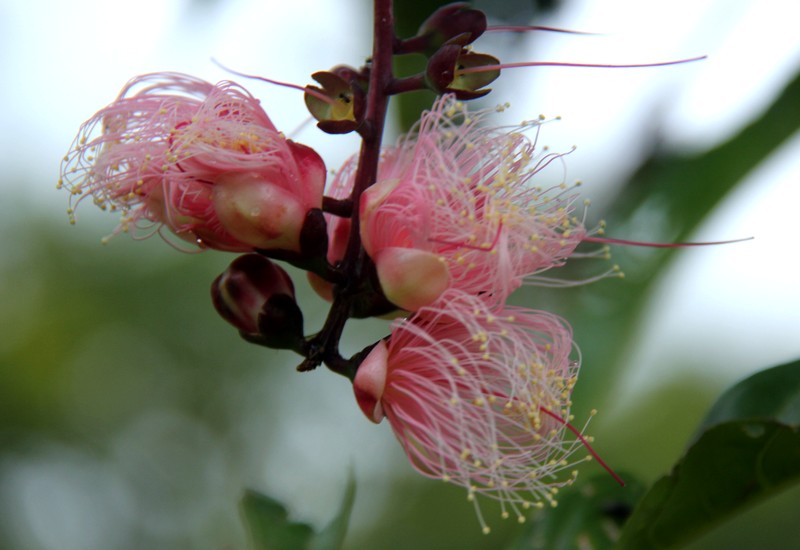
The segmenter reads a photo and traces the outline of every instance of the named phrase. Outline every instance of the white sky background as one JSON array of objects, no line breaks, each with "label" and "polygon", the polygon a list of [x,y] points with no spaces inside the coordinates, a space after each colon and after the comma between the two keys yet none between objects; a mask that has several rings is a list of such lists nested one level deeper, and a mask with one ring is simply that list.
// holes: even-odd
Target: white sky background
[{"label": "white sky background", "polygon": [[[289,132],[307,117],[300,93],[232,77],[210,62],[211,56],[239,71],[305,84],[310,73],[342,63],[358,66],[370,51],[365,0],[315,1],[223,0],[209,7],[178,0],[140,0],[134,4],[101,0],[0,0],[0,65],[4,81],[0,89],[0,216],[18,201],[33,203],[66,221],[66,193],[55,191],[59,163],[83,120],[111,101],[128,78],[141,73],[166,70],[186,72],[213,81],[228,78],[240,81],[258,97],[278,127]],[[536,52],[517,39],[512,61],[528,59],[615,63],[647,62],[709,54],[705,62],[661,69],[615,70],[545,68],[508,70],[495,87],[494,101],[511,101],[513,119],[560,114],[564,120],[546,127],[545,140],[558,150],[577,144],[579,149],[567,159],[570,175],[585,182],[587,191],[612,183],[633,166],[645,133],[642,118],[654,104],[663,108],[667,142],[686,149],[707,147],[733,132],[760,110],[800,64],[800,41],[795,24],[800,20],[800,3],[783,0],[676,0],[664,1],[573,1],[552,24],[608,34],[594,37],[538,35]],[[727,371],[707,374],[729,381],[748,372],[800,356],[800,299],[795,212],[800,196],[800,139],[794,139],[729,198],[696,236],[699,241],[755,236],[753,242],[687,251],[675,265],[653,302],[653,317],[643,331],[640,348],[630,354],[636,369],[630,383],[655,383],[655,373],[698,357]],[[356,150],[356,139],[324,135],[310,127],[298,139],[317,148],[332,168]],[[325,521],[330,501],[324,500],[302,511]],[[21,172],[37,184],[27,189],[11,189]],[[511,44],[513,39],[492,37],[479,50],[488,52],[491,44]]]}]

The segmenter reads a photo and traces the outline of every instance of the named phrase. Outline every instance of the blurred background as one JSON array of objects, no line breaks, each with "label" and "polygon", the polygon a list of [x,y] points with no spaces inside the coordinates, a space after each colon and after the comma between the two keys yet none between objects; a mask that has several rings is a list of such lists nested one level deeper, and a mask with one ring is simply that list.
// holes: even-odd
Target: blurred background
[{"label": "blurred background", "polygon": [[[180,254],[156,238],[138,242],[122,237],[100,246],[118,220],[83,206],[76,227],[68,226],[66,192],[55,189],[60,163],[82,122],[113,99],[130,76],[155,71],[183,71],[211,81],[233,78],[210,59],[239,71],[305,85],[311,73],[343,63],[359,67],[371,50],[371,5],[369,1],[141,0],[134,4],[93,0],[0,0],[0,167],[0,233],[0,549],[245,548],[247,536],[236,506],[246,486],[260,490],[285,503],[293,518],[321,527],[335,514],[351,465],[358,485],[347,549],[390,548],[500,548],[519,533],[489,502],[483,508],[494,535],[483,537],[463,490],[423,479],[413,473],[388,426],[368,423],[356,407],[348,381],[327,371],[296,374],[297,356],[247,345],[212,309],[207,288],[234,257],[222,253]],[[600,33],[596,36],[490,33],[475,48],[509,61],[537,60],[597,63],[641,63],[708,55],[704,62],[650,69],[531,68],[505,71],[484,105],[511,102],[501,121],[511,123],[543,114],[563,120],[545,126],[541,140],[557,152],[578,146],[567,158],[567,180],[583,180],[591,220],[607,219],[609,237],[648,241],[718,240],[756,237],[744,243],[671,251],[625,247],[613,252],[626,277],[564,290],[523,289],[516,302],[562,314],[572,323],[585,361],[574,401],[577,420],[600,408],[590,429],[599,453],[615,468],[648,483],[668,471],[717,394],[743,375],[800,357],[800,290],[796,281],[795,211],[800,198],[800,41],[796,29],[800,6],[781,0],[690,1],[488,0],[474,3],[489,12],[493,23],[550,25]],[[800,535],[795,516],[800,495],[796,489],[709,534],[696,548],[783,548],[787,536]],[[334,170],[357,149],[356,138],[325,135],[309,123],[299,92],[246,81],[278,127],[317,150]],[[344,351],[354,352],[387,333],[383,320],[350,323]],[[397,2],[400,34],[412,35],[436,2]],[[302,274],[294,272],[309,332],[321,326],[327,307],[307,290]],[[397,134],[430,96],[421,95],[396,106],[390,128]],[[578,263],[567,276],[599,270],[591,261]],[[584,475],[600,474],[598,466],[588,465]]]}]

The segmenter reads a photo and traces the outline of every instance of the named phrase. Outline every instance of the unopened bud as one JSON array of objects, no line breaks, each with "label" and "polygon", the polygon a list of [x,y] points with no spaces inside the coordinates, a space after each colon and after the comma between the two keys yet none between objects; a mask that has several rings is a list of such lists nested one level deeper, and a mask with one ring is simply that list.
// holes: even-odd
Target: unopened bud
[{"label": "unopened bud", "polygon": [[239,330],[245,336],[270,347],[279,348],[294,348],[302,337],[303,323],[302,314],[295,301],[294,287],[290,277],[282,268],[263,256],[256,254],[248,254],[238,258],[213,282],[211,290],[213,304],[220,315]]},{"label": "unopened bud", "polygon": [[457,44],[463,46],[471,43],[483,34],[487,27],[487,20],[485,14],[481,11],[470,7],[468,3],[452,3],[439,8],[427,19],[422,24],[418,32],[418,36],[425,36],[429,38],[428,49],[436,49],[445,44]]}]

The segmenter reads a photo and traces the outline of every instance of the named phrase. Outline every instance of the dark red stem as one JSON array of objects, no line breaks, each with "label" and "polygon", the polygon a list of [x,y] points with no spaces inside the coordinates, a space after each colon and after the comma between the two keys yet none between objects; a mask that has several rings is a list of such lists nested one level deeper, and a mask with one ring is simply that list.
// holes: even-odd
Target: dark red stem
[{"label": "dark red stem", "polygon": [[394,95],[407,92],[428,89],[424,75],[416,75],[409,77],[393,80],[390,84],[387,90],[387,95]]},{"label": "dark red stem", "polygon": [[337,199],[323,195],[322,211],[341,217],[351,217],[353,210],[353,205],[351,199]]},{"label": "dark red stem", "polygon": [[346,283],[334,286],[334,301],[322,330],[307,342],[305,352],[306,360],[300,365],[299,370],[310,370],[323,363],[335,372],[352,378],[355,374],[356,365],[341,356],[338,349],[338,344],[355,298],[360,290],[371,261],[366,254],[360,241],[358,206],[360,197],[364,190],[376,181],[382,140],[389,97],[388,91],[393,81],[392,61],[395,42],[392,0],[374,0],[374,41],[364,121],[359,131],[362,141],[352,194],[348,201],[352,206],[350,235],[344,258],[340,267]]}]

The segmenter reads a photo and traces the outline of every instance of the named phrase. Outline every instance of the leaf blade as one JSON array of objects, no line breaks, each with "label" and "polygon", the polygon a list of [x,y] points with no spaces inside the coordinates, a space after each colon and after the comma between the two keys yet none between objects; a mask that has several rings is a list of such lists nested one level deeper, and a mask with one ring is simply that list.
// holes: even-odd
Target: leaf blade
[{"label": "leaf blade", "polygon": [[800,361],[762,371],[736,384],[722,395],[701,425],[700,433],[670,473],[657,481],[637,506],[624,528],[618,548],[622,550],[640,548],[667,548],[686,542],[728,519],[745,508],[771,496],[790,485],[800,483]]},{"label": "leaf blade", "polygon": [[338,513],[325,528],[312,537],[309,546],[309,550],[337,550],[341,548],[347,533],[350,518],[355,499],[355,481],[352,468],[349,473],[344,495]]},{"label": "leaf blade", "polygon": [[250,547],[256,550],[297,550],[307,547],[313,534],[312,528],[308,524],[291,522],[288,518],[288,512],[282,504],[268,496],[255,490],[247,489],[240,502],[240,508],[250,536]]}]

